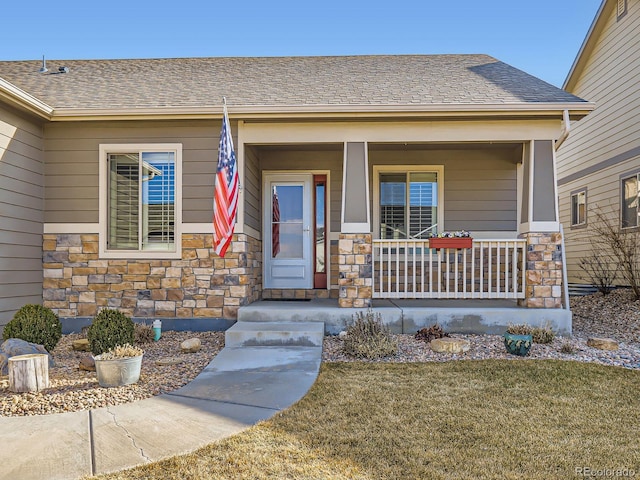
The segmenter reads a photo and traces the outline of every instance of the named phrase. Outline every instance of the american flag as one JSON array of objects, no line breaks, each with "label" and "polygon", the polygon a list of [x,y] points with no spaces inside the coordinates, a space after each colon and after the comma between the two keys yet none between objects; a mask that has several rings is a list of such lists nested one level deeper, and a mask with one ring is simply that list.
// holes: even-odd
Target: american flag
[{"label": "american flag", "polygon": [[226,251],[230,244],[235,226],[237,209],[239,184],[236,159],[230,129],[227,110],[225,102],[223,119],[219,144],[217,170],[215,181],[213,203],[213,249],[220,257],[224,257]]},{"label": "american flag", "polygon": [[276,186],[273,186],[272,203],[272,257],[275,259],[280,251],[280,214],[279,201]]}]

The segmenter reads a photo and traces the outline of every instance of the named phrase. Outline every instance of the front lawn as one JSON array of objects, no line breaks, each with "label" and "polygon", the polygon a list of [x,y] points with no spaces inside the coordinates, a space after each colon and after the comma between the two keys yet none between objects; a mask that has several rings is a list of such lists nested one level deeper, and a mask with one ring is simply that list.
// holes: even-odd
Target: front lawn
[{"label": "front lawn", "polygon": [[640,371],[591,364],[553,360],[535,361],[488,360],[412,364],[324,363],[316,383],[306,397],[286,411],[240,434],[192,453],[98,478],[105,479],[382,479],[547,479],[583,478],[578,472],[603,472],[627,468],[640,477]]}]

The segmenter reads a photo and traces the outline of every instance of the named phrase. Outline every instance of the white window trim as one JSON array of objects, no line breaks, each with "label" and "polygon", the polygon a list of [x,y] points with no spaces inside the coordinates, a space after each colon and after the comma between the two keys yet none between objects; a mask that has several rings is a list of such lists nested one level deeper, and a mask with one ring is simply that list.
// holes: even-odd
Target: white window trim
[{"label": "white window trim", "polygon": [[396,173],[419,172],[436,172],[438,180],[438,204],[437,223],[439,232],[445,231],[444,224],[444,165],[373,165],[373,181],[374,201],[373,203],[374,231],[373,239],[379,239],[380,235],[380,194],[379,177],[381,173]]},{"label": "white window trim", "polygon": [[640,226],[640,208],[636,206],[636,225],[628,226],[624,226],[623,217],[624,219],[623,209],[625,204],[624,189],[624,182],[631,178],[635,178],[637,183],[637,188],[640,193],[640,172],[636,171],[620,175],[619,180],[619,187],[620,191],[619,196],[619,202],[620,208],[619,213],[620,221],[620,228],[624,231],[628,231],[632,229],[638,229]]},{"label": "white window trim", "polygon": [[[132,143],[130,144],[99,144],[99,257],[107,259],[180,259],[182,255],[181,247],[182,219],[182,143]],[[175,190],[174,195],[175,207],[174,230],[175,250],[170,251],[107,250],[108,230],[107,212],[108,204],[108,168],[107,155],[115,153],[130,153],[135,151],[144,152],[174,152],[176,156],[175,173]]]},{"label": "white window trim", "polygon": [[[571,192],[570,197],[570,223],[571,227],[581,227],[586,226],[587,222],[587,188],[585,187]],[[574,223],[573,212],[573,198],[579,196],[580,194],[584,194],[584,221],[582,222]]]}]

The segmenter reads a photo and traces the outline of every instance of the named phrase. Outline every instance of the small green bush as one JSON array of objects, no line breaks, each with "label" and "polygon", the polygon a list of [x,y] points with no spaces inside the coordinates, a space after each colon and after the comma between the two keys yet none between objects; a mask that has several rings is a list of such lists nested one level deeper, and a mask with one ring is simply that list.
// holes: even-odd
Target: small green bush
[{"label": "small green bush", "polygon": [[34,304],[28,304],[19,309],[14,316],[12,320],[5,325],[3,332],[3,341],[12,338],[18,338],[36,344],[43,345],[46,350],[51,352],[55,347],[62,335],[62,328],[61,323],[57,315],[49,308]]},{"label": "small green bush", "polygon": [[88,330],[87,335],[92,353],[98,355],[110,350],[119,345],[129,344],[133,344],[135,339],[134,329],[134,323],[130,317],[117,310],[111,309],[103,309],[97,314]]},{"label": "small green bush", "polygon": [[343,343],[343,350],[346,354],[360,358],[374,359],[394,355],[398,351],[397,339],[392,335],[387,327],[382,323],[380,314],[374,315],[372,310],[368,310],[366,314],[359,312],[355,315],[355,321],[347,330]]},{"label": "small green bush", "polygon": [[150,343],[154,341],[154,332],[153,328],[149,325],[141,323],[135,323],[134,327],[134,331],[135,343],[138,344]]}]

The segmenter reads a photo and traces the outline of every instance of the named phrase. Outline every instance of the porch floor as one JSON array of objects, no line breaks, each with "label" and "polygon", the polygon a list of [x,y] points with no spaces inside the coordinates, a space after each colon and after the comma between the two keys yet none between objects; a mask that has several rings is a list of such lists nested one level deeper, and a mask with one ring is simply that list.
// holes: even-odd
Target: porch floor
[{"label": "porch floor", "polygon": [[[480,299],[459,300],[445,299],[374,299],[372,309],[393,332],[411,334],[437,323],[450,333],[502,334],[509,324],[520,324],[524,323],[536,326],[548,324],[560,335],[571,335],[571,311],[562,309],[532,309],[518,306],[516,300]],[[238,321],[252,322],[310,322],[315,321],[324,322],[326,334],[336,334],[345,329],[353,322],[353,316],[358,312],[366,312],[366,308],[340,308],[337,299],[313,299],[306,301],[258,301],[240,308],[238,312]]]}]

